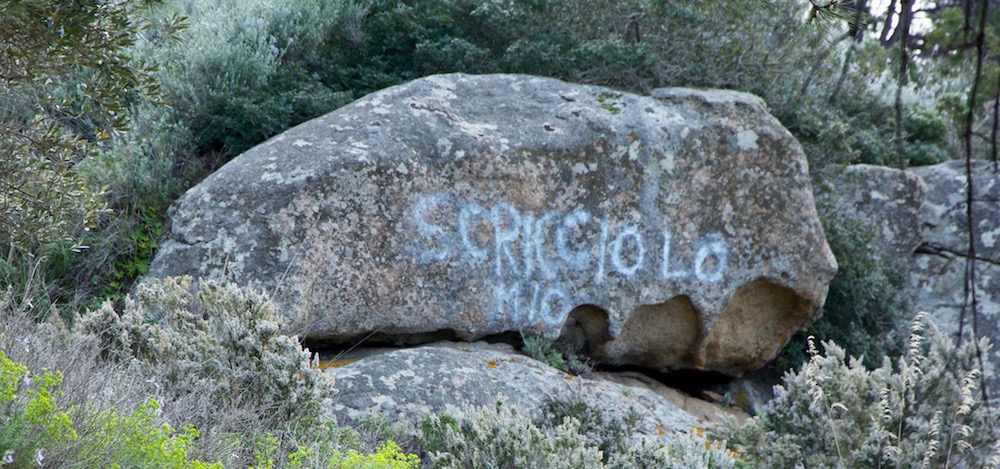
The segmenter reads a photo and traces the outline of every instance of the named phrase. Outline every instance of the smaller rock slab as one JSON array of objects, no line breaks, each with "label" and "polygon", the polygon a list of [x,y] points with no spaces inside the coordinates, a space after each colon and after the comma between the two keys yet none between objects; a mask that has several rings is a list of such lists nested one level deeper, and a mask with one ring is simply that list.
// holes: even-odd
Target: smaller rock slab
[{"label": "smaller rock slab", "polygon": [[[494,405],[500,395],[508,405],[517,407],[533,417],[539,417],[547,400],[569,400],[580,399],[614,417],[623,418],[631,412],[637,412],[642,418],[637,430],[650,435],[670,436],[690,431],[699,422],[696,417],[680,409],[677,404],[655,390],[569,375],[543,363],[517,353],[510,346],[488,344],[483,342],[465,343],[443,342],[366,357],[344,366],[328,369],[335,377],[339,393],[329,412],[341,422],[357,422],[374,416],[384,416],[391,422],[399,422],[411,432],[416,432],[421,421],[430,413],[446,412],[461,416],[469,408]],[[709,413],[704,406],[688,405],[700,413]]]}]

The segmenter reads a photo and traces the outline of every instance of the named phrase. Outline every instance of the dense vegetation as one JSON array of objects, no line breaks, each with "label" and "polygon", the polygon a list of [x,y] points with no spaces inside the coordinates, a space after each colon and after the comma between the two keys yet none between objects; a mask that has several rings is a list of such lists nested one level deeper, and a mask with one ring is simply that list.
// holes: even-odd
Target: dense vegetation
[{"label": "dense vegetation", "polygon": [[[725,87],[757,93],[802,143],[817,181],[848,163],[919,165],[972,155],[996,160],[998,82],[1000,9],[995,2],[844,2],[784,0],[693,1],[473,0],[162,0],[0,0],[0,314],[0,465],[167,467],[253,466],[258,467],[411,467],[417,463],[406,451],[422,452],[428,465],[467,467],[474,461],[519,461],[539,450],[553,456],[552,463],[717,465],[745,465],[772,450],[791,465],[796,458],[830,456],[818,465],[907,465],[922,458],[998,467],[998,449],[985,448],[997,429],[969,415],[990,415],[975,391],[975,367],[967,349],[924,334],[902,343],[911,318],[900,292],[906,275],[866,243],[871,237],[831,215],[823,219],[842,272],[834,282],[824,318],[791,345],[780,363],[800,370],[786,375],[785,393],[748,430],[730,435],[743,456],[696,439],[665,448],[631,435],[592,435],[591,411],[545,422],[531,422],[506,409],[482,409],[477,420],[461,423],[446,415],[427,421],[423,441],[409,441],[384,430],[346,430],[321,417],[319,410],[333,388],[314,370],[295,339],[282,335],[266,297],[225,285],[188,286],[182,278],[141,288],[126,296],[147,268],[166,225],[166,209],[179,194],[228,160],[267,138],[372,91],[436,72],[528,73],[640,92],[663,86]],[[820,354],[807,345],[806,335],[837,341]],[[240,392],[250,383],[269,382],[252,397]],[[484,447],[503,433],[509,446]],[[848,355],[865,356],[864,365],[846,359]],[[817,436],[815,427],[836,429]]]}]

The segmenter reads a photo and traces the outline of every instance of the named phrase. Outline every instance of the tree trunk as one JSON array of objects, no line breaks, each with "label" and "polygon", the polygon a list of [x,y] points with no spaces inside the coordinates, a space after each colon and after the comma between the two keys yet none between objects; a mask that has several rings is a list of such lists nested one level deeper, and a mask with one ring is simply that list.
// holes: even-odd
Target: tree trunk
[{"label": "tree trunk", "polygon": [[[974,215],[974,182],[972,171],[973,149],[972,145],[973,129],[978,92],[981,84],[986,53],[985,44],[986,29],[989,9],[989,0],[982,0],[981,4],[977,36],[975,41],[976,51],[975,73],[968,99],[968,106],[963,137],[966,175],[966,216],[968,240],[964,287],[965,300],[960,311],[957,344],[961,346],[963,338],[963,331],[967,316],[971,316],[972,337],[981,372],[981,393],[984,402],[989,402],[985,369],[981,350],[978,342],[979,334],[977,289],[976,284],[976,237]],[[992,412],[987,403],[986,412]],[[967,315],[967,308],[971,314]]]},{"label": "tree trunk", "polygon": [[833,103],[839,94],[843,86],[851,62],[854,54],[858,46],[862,41],[864,36],[865,28],[862,22],[864,15],[867,10],[867,0],[860,0],[856,5],[856,11],[854,20],[851,24],[847,35],[853,39],[846,54],[838,79],[828,99],[828,103]]},{"label": "tree trunk", "polygon": [[912,0],[901,0],[900,22],[890,39],[889,45],[899,41],[900,55],[900,66],[895,99],[895,143],[899,169],[905,169],[907,164],[905,152],[903,125],[904,116],[902,102],[902,90],[907,81],[908,69],[908,58],[907,47],[910,24],[912,17]]},{"label": "tree trunk", "polygon": [[892,28],[892,21],[895,14],[896,0],[891,0],[887,8],[885,21],[880,37],[880,42],[887,45],[888,41],[889,33]]},{"label": "tree trunk", "polygon": [[899,21],[897,26],[894,30],[892,34],[885,43],[885,45],[890,46],[895,44],[901,40],[905,40],[908,39],[910,27],[913,16],[913,0],[900,0],[900,6]]}]

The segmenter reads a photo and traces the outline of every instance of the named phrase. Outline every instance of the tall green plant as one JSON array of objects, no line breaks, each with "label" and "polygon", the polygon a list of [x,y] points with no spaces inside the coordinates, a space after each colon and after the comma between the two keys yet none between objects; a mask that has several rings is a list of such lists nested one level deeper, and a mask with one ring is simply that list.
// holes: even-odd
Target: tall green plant
[{"label": "tall green plant", "polygon": [[143,6],[137,1],[93,1],[67,0],[55,2],[37,0],[9,1],[0,2],[0,83],[3,104],[0,108],[0,152],[6,156],[0,160],[0,241],[24,252],[33,252],[43,245],[76,239],[80,229],[94,226],[96,220],[105,210],[100,191],[94,191],[85,184],[75,168],[76,163],[91,154],[96,142],[107,140],[113,132],[125,130],[128,123],[129,103],[140,96],[156,96],[158,89],[151,68],[133,60],[127,52],[138,32],[147,25],[138,20],[137,11]]},{"label": "tall green plant", "polygon": [[350,90],[329,88],[314,65],[325,51],[339,47],[335,33],[343,7],[339,1],[313,0],[298,0],[287,2],[268,0],[229,2],[203,0],[176,4],[173,11],[165,10],[163,14],[180,14],[186,16],[189,25],[180,42],[148,35],[135,46],[134,54],[162,64],[158,75],[176,113],[175,118],[187,129],[197,155],[221,152],[234,156],[281,131],[346,103],[351,97]]}]

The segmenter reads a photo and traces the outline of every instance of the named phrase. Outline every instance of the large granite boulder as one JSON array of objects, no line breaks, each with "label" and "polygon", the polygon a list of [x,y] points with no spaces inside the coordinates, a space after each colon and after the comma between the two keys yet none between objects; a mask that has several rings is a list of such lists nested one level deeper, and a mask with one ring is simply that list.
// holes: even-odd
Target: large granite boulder
[{"label": "large granite boulder", "polygon": [[836,267],[816,215],[806,162],[799,144],[766,110],[760,98],[734,92],[662,89],[646,97],[526,75],[432,76],[377,92],[327,115],[298,126],[241,155],[185,194],[171,210],[172,227],[151,266],[151,275],[223,276],[275,292],[275,299],[302,333],[315,340],[347,341],[376,332],[374,339],[423,340],[452,336],[466,340],[520,330],[570,342],[605,362],[665,368],[702,368],[733,372],[759,367],[774,356],[787,339],[817,316]]},{"label": "large granite boulder", "polygon": [[[926,311],[942,331],[957,334],[965,300],[965,273],[969,253],[966,193],[966,173],[963,161],[949,161],[938,165],[914,168],[909,170],[923,179],[928,188],[927,196],[922,212],[924,242],[913,259],[914,302],[916,310]],[[979,313],[976,327],[980,337],[989,337],[994,344],[1000,343],[1000,177],[991,162],[975,161],[973,165],[973,224],[975,231],[976,282]],[[995,345],[989,355],[989,365],[985,373],[993,396],[1000,388],[1000,346]],[[971,310],[966,309],[964,331],[969,332],[973,327]]]},{"label": "large granite boulder", "polygon": [[669,437],[709,423],[716,423],[727,417],[743,420],[748,417],[745,413],[695,399],[639,375],[601,373],[601,379],[569,375],[541,362],[517,353],[507,344],[441,342],[417,347],[369,354],[358,360],[340,358],[338,362],[347,364],[325,370],[334,374],[338,393],[329,413],[340,422],[357,423],[369,418],[384,417],[413,433],[427,414],[442,412],[459,415],[470,409],[494,406],[499,399],[534,418],[541,416],[544,407],[551,402],[582,402],[599,409],[612,419],[625,420],[632,414],[641,417],[636,429],[641,433]]}]

